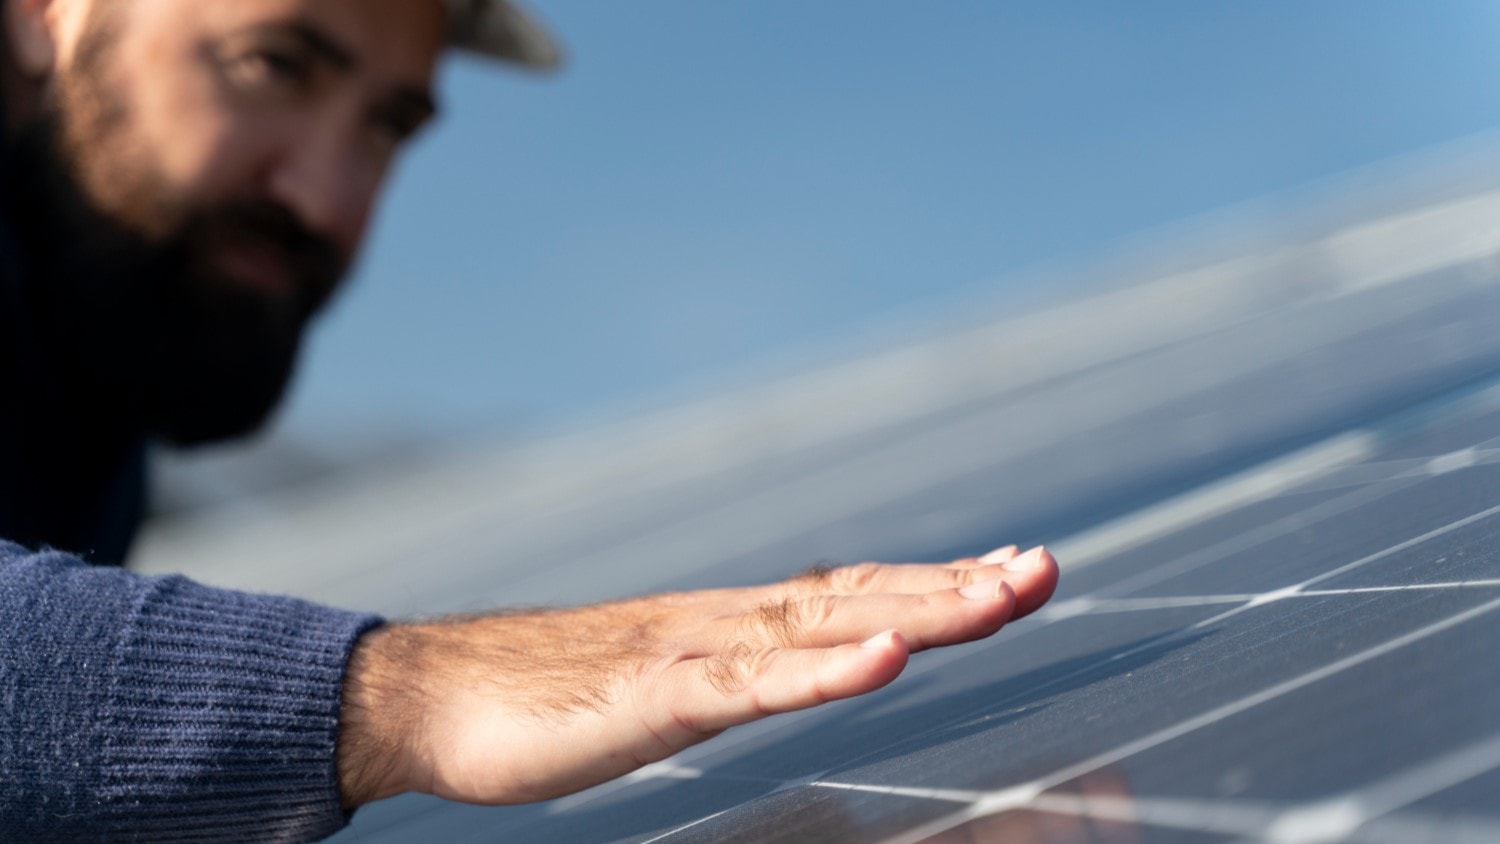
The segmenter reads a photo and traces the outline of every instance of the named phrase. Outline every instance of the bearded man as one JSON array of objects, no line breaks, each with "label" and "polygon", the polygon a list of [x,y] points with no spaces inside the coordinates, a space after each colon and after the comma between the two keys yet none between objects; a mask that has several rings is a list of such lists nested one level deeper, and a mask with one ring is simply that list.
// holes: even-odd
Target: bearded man
[{"label": "bearded man", "polygon": [[335,291],[355,256],[380,187],[404,144],[436,111],[431,91],[436,63],[449,45],[531,65],[554,63],[557,54],[540,29],[502,0],[0,0],[4,146],[0,162],[0,370],[7,405],[0,417],[0,740],[0,825],[8,840],[100,838],[307,839],[335,832],[359,804],[411,789],[483,804],[538,800],[569,793],[658,760],[741,722],[870,691],[895,679],[913,650],[981,638],[1045,602],[1056,586],[1057,565],[1045,551],[1009,548],[945,565],[858,565],[766,586],[647,597],[587,607],[402,624],[286,598],[210,589],[181,578],[141,578],[119,568],[142,514],[146,443],[192,444],[240,435],[263,424],[292,373],[305,326]]}]

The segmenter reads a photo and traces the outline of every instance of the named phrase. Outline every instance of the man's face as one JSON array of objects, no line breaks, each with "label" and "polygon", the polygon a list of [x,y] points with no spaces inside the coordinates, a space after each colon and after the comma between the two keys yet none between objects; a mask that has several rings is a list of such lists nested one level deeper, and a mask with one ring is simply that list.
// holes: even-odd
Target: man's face
[{"label": "man's face", "polygon": [[[429,87],[447,22],[438,0],[54,0],[49,20],[55,46],[47,110],[31,128],[43,161],[21,164],[55,168],[76,199],[53,207],[53,268],[70,294],[67,311],[106,323],[91,327],[115,352],[91,363],[101,383],[134,393],[148,428],[173,440],[196,441],[235,434],[259,424],[285,387],[306,321],[326,302],[357,250],[379,188],[399,147],[433,112]],[[51,205],[57,190],[41,190],[40,205]]]}]

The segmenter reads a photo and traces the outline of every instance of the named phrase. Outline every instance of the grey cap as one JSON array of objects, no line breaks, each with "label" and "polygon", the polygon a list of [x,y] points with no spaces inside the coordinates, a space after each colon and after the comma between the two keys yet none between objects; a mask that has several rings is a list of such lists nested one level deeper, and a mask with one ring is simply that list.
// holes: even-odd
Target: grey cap
[{"label": "grey cap", "polygon": [[562,53],[557,44],[534,19],[509,0],[444,0],[450,14],[449,43],[453,46],[537,69],[551,69],[561,65]]}]

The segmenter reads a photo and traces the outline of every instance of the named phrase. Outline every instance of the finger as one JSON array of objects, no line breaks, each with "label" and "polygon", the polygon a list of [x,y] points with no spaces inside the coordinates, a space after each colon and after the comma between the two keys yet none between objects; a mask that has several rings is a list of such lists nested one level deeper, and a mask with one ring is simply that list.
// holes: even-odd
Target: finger
[{"label": "finger", "polygon": [[879,631],[894,627],[901,633],[913,652],[983,638],[999,630],[1014,615],[1015,595],[1003,579],[997,578],[981,583],[919,595],[816,596],[764,604],[737,620],[734,629],[723,639],[784,648],[826,648],[863,640]]},{"label": "finger", "polygon": [[1041,545],[1019,555],[1012,555],[1000,562],[992,562],[964,571],[969,581],[968,585],[983,583],[997,578],[1004,581],[1016,595],[1016,606],[1013,618],[1021,618],[1034,612],[1049,600],[1055,591],[1059,576],[1059,570],[1055,558]]},{"label": "finger", "polygon": [[1004,571],[995,567],[1008,566],[1021,559],[1020,571],[1032,567],[1036,548],[1019,557],[1014,551],[1014,546],[1008,546],[980,557],[947,564],[896,564],[864,563],[832,569],[815,569],[784,584],[784,594],[790,597],[818,594],[854,595],[880,593],[917,594],[962,586],[1003,575]]},{"label": "finger", "polygon": [[998,562],[1009,562],[1022,552],[1017,546],[1004,546],[982,556],[968,556],[956,560],[947,565],[947,568],[976,568],[982,565],[994,565]]},{"label": "finger", "polygon": [[665,734],[682,729],[704,735],[774,714],[798,710],[872,691],[892,682],[906,665],[909,652],[899,633],[887,630],[862,643],[821,649],[731,649],[727,652],[677,663],[669,671],[669,681],[662,686],[673,690],[666,711],[671,712],[671,721],[660,727]]},{"label": "finger", "polygon": [[976,580],[985,572],[993,572],[999,575],[1016,595],[1016,608],[1013,618],[1018,619],[1033,613],[1047,602],[1055,592],[1061,574],[1056,559],[1041,545],[1007,561],[987,566],[974,572]]}]

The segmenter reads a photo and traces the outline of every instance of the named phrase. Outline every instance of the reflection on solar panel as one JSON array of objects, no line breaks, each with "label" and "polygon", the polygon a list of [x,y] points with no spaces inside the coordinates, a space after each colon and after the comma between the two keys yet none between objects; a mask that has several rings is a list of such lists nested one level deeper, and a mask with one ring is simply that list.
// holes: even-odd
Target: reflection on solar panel
[{"label": "reflection on solar panel", "polygon": [[[917,658],[899,684],[876,695],[745,729],[610,785],[546,806],[488,810],[401,799],[366,810],[353,825],[357,840],[1046,842],[1061,841],[1327,841],[1500,840],[1500,470],[1500,390],[1491,388],[1387,424],[1364,460],[1308,475],[1274,495],[1255,495],[1204,518],[1171,519],[1193,495],[1133,518],[1132,538],[1068,575],[1053,605],[988,642]],[[1275,483],[1274,467],[1241,480],[1250,487]]]}]

